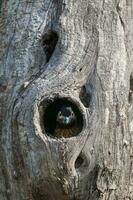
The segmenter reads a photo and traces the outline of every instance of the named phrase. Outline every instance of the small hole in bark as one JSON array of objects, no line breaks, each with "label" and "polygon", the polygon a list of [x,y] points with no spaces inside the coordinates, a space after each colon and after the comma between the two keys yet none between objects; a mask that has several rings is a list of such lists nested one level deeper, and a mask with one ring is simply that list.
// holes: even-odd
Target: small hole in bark
[{"label": "small hole in bark", "polygon": [[79,155],[75,162],[75,169],[77,169],[81,167],[83,165],[84,161],[84,159],[80,156],[82,155]]},{"label": "small hole in bark", "polygon": [[49,61],[55,49],[56,45],[58,41],[58,36],[56,32],[51,30],[49,31],[43,35],[42,39],[42,43],[44,51],[46,55],[47,62]]},{"label": "small hole in bark", "polygon": [[90,164],[90,160],[87,158],[86,158],[85,154],[81,153],[80,154],[77,158],[75,162],[75,168],[77,171],[84,172],[87,170],[88,170],[89,164]]},{"label": "small hole in bark", "polygon": [[91,98],[91,94],[88,92],[87,91],[85,86],[84,85],[81,89],[79,96],[80,99],[84,106],[88,108],[90,104]]},{"label": "small hole in bark", "polygon": [[133,76],[131,74],[130,81],[130,85],[129,94],[129,98],[128,96],[129,103],[132,102],[133,98]]},{"label": "small hole in bark", "polygon": [[47,102],[42,102],[41,105],[45,104],[39,108],[43,109],[43,115],[41,115],[41,125],[46,134],[53,137],[59,137],[57,138],[63,137],[68,138],[74,136],[75,136],[81,132],[83,128],[83,116],[81,111],[75,103],[66,98],[56,98],[52,100],[50,100],[46,103]]}]

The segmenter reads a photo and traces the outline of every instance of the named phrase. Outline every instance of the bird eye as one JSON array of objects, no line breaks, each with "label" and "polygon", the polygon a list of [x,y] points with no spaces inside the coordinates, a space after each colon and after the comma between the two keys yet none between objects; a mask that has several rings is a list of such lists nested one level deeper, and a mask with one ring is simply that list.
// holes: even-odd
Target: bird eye
[{"label": "bird eye", "polygon": [[59,114],[60,117],[62,115],[60,111]]},{"label": "bird eye", "polygon": [[71,112],[71,115],[74,116],[74,114],[75,113]]}]

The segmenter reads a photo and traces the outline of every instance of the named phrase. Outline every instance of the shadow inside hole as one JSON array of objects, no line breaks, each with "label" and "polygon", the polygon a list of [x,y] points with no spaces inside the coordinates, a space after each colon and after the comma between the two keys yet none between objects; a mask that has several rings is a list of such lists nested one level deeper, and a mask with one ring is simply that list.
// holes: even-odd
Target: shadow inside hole
[{"label": "shadow inside hole", "polygon": [[84,172],[88,169],[90,161],[89,163],[89,161],[87,157],[82,153],[80,153],[80,154],[77,158],[75,162],[75,169],[78,171],[83,171],[81,172],[85,171]]},{"label": "shadow inside hole", "polygon": [[75,169],[78,169],[83,165],[84,161],[84,160],[81,155],[79,155],[75,162]]},{"label": "shadow inside hole", "polygon": [[44,51],[46,55],[46,57],[47,63],[49,61],[55,49],[56,45],[58,41],[58,36],[56,32],[51,30],[49,31],[43,35],[42,40],[42,44]]},{"label": "shadow inside hole", "polygon": [[87,92],[86,88],[84,85],[81,89],[79,96],[80,99],[84,106],[87,108],[89,107],[91,100],[91,93],[89,92]]},{"label": "shadow inside hole", "polygon": [[131,76],[130,79],[130,83],[129,96],[128,97],[129,103],[132,102],[133,98],[133,76]]},{"label": "shadow inside hole", "polygon": [[[58,136],[55,134],[57,126],[57,120],[56,122],[57,115],[60,110],[62,106],[70,106],[72,109],[76,117],[77,121],[76,126],[76,130],[78,130],[75,135],[71,132],[68,137],[70,137],[74,136],[78,134],[82,131],[83,127],[83,116],[80,110],[76,104],[66,98],[57,98],[56,100],[55,98],[53,102],[52,100],[48,102],[46,107],[44,109],[42,106],[43,112],[42,123],[41,123],[46,134],[50,136],[57,137],[67,137],[64,135],[65,133],[64,129],[61,134],[61,136],[59,134]],[[44,104],[46,103],[44,102],[43,102]]]}]

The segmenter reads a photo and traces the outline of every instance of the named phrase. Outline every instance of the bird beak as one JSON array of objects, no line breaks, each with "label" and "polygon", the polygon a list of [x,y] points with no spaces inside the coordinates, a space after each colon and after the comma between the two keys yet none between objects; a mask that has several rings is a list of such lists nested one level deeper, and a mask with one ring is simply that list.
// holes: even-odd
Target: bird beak
[{"label": "bird beak", "polygon": [[69,117],[66,117],[65,122],[67,125],[69,122]]}]

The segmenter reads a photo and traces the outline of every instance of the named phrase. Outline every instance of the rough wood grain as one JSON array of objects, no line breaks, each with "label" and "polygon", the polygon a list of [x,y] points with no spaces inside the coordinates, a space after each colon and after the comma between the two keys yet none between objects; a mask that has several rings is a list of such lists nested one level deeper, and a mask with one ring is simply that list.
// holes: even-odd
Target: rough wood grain
[{"label": "rough wood grain", "polygon": [[[133,5],[132,0],[48,0],[25,0],[21,1],[9,0],[3,0],[0,4],[0,200],[56,200],[133,200],[133,102],[133,89],[132,85],[133,73]],[[42,127],[42,117],[48,100],[52,101],[56,98],[68,98],[77,105],[83,114],[84,124],[82,132],[78,136],[67,138],[54,138],[47,135]],[[54,41],[51,45],[55,45],[55,49],[49,50],[46,42],[45,37],[49,31],[54,31],[58,35],[57,45]],[[53,55],[47,57],[46,49]]]}]

